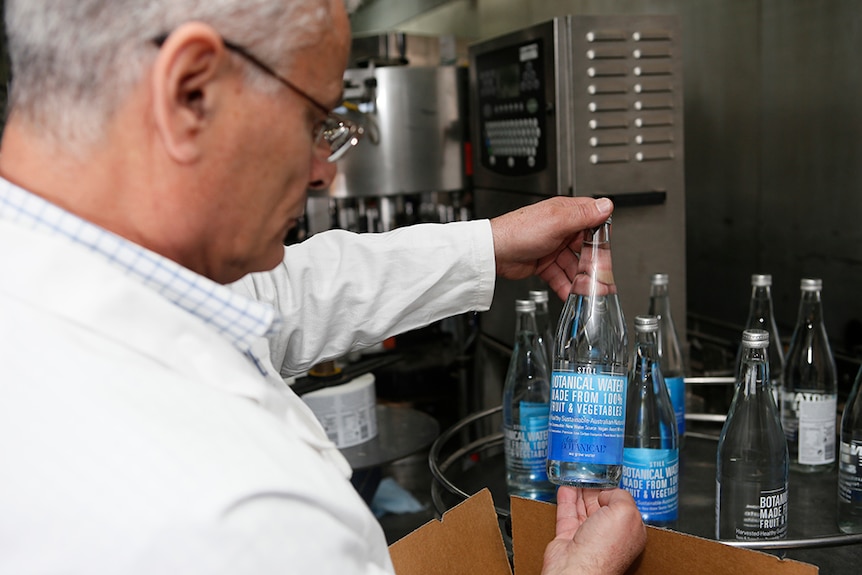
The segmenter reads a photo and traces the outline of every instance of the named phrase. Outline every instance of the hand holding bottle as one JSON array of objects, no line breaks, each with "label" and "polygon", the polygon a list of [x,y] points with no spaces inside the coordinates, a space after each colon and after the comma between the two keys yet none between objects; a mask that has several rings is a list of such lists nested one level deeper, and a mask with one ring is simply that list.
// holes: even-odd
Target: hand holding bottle
[{"label": "hand holding bottle", "polygon": [[596,488],[617,487],[622,473],[625,394],[628,372],[626,324],[614,284],[600,284],[598,272],[592,267],[605,269],[604,280],[612,279],[610,249],[611,217],[601,225],[596,227],[584,241],[584,260],[588,260],[590,273],[581,274],[593,284],[585,287],[574,284],[560,315],[554,349],[549,420],[548,478],[554,484]]},{"label": "hand holding bottle", "polygon": [[584,239],[584,230],[598,226],[607,220],[613,208],[612,202],[605,198],[597,200],[584,197],[568,197],[558,196],[524,207],[491,220],[497,274],[510,279],[521,279],[534,274],[540,276],[561,299],[566,299],[578,269],[578,258]]},{"label": "hand holding bottle", "polygon": [[623,574],[644,548],[646,543],[646,531],[639,512],[630,494],[622,489],[599,490],[560,486],[557,495],[556,537],[546,546],[542,575],[562,575]]}]

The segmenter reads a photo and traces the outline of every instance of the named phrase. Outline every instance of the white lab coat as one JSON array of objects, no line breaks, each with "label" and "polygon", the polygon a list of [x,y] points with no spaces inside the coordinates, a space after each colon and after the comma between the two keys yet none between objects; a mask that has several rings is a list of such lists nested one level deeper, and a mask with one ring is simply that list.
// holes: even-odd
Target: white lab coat
[{"label": "white lab coat", "polygon": [[[75,244],[0,221],[0,573],[221,573],[261,575],[271,573],[389,573],[392,568],[380,526],[345,477],[344,462],[301,401],[275,378],[263,379],[256,367],[213,329]],[[478,222],[461,229],[453,243],[437,245],[437,261],[416,270],[393,268],[394,258],[373,271],[395,281],[394,292],[385,280],[364,290],[349,275],[350,261],[326,267],[332,275],[320,276],[303,266],[321,254],[292,249],[287,256],[295,275],[256,276],[245,286],[263,298],[281,298],[288,325],[278,341],[287,342],[287,363],[298,369],[369,338],[470,309],[487,309],[493,287],[493,252],[487,222]],[[353,322],[377,305],[387,314],[406,303],[407,323],[379,317],[356,328]],[[443,235],[427,230],[418,236],[402,235],[398,245]],[[475,259],[451,281],[441,278],[471,260]],[[311,287],[315,294],[307,300],[294,292]],[[291,294],[267,292],[287,285],[292,285]],[[429,301],[436,312],[427,315],[419,307]],[[378,255],[389,249],[383,244],[367,249]]]},{"label": "white lab coat", "polygon": [[[286,327],[270,339],[272,362],[284,377],[302,373],[321,360],[336,358],[348,351],[366,348],[392,335],[406,332],[467,311],[485,311],[490,306],[495,284],[493,248],[489,221],[482,221],[445,224],[425,224],[402,228],[383,234],[363,234],[359,242],[353,233],[337,230],[315,235],[305,242],[286,248],[283,263],[271,272],[247,275],[231,286],[239,293],[272,305],[283,315]],[[264,344],[259,355],[267,355]]]}]

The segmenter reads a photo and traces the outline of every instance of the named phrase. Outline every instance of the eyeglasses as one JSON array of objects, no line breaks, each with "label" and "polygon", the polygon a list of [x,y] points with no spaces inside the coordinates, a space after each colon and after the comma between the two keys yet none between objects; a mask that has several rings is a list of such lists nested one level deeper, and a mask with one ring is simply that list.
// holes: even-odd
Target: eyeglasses
[{"label": "eyeglasses", "polygon": [[[357,144],[364,133],[364,128],[333,112],[288,80],[280,75],[272,68],[259,59],[242,46],[221,38],[225,47],[239,55],[258,68],[307,100],[325,115],[324,119],[316,123],[312,134],[315,145],[319,144],[322,140],[328,144],[330,151],[327,162],[335,162],[341,158]],[[161,47],[167,39],[168,35],[164,34],[152,39],[156,46]]]}]

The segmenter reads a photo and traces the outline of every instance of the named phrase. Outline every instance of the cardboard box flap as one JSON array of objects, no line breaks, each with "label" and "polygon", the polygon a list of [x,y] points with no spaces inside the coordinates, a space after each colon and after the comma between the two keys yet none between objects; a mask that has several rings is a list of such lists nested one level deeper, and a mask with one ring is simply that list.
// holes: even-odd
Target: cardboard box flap
[{"label": "cardboard box flap", "polygon": [[[770,554],[724,545],[718,542],[672,531],[648,527],[646,549],[628,571],[629,575],[715,574],[728,575],[759,573],[790,575],[816,575],[820,570],[815,566],[791,560],[782,560]],[[542,567],[544,550],[555,534],[556,509],[555,505],[512,496],[511,504],[513,539],[513,558],[515,575],[540,575]]]},{"label": "cardboard box flap", "polygon": [[518,575],[533,574],[540,574],[542,569],[544,552],[547,545],[555,536],[556,506],[549,503],[517,497],[510,497],[512,527],[514,572]]},{"label": "cardboard box flap", "polygon": [[484,489],[445,513],[440,521],[433,520],[391,545],[389,550],[397,575],[474,575],[478,573],[485,575],[512,575],[490,490]]},{"label": "cardboard box flap", "polygon": [[671,573],[693,573],[739,575],[755,573],[763,573],[787,575],[817,575],[820,569],[813,565],[792,560],[783,560],[773,555],[757,551],[724,545],[715,541],[678,533],[673,531],[648,527],[647,538],[647,547],[634,571],[629,573],[644,574]]}]

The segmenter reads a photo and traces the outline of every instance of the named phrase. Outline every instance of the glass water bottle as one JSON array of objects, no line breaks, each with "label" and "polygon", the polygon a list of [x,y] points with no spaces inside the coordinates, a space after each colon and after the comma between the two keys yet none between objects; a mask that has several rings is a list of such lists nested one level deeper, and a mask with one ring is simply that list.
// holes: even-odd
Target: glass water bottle
[{"label": "glass water bottle", "polygon": [[860,398],[860,387],[862,387],[862,368],[860,368],[849,396],[841,419],[838,470],[838,526],[844,533],[862,533],[862,398]]},{"label": "glass water bottle", "polygon": [[634,499],[645,523],[663,527],[675,527],[678,519],[679,465],[679,454],[676,418],[662,372],[658,355],[657,335],[659,330],[659,320],[654,316],[637,316],[634,321],[636,336],[635,352],[626,398],[626,415],[623,462],[623,473],[620,486],[630,492]]},{"label": "glass water bottle", "polygon": [[[774,315],[771,291],[772,281],[772,276],[767,274],[754,274],[751,278],[751,284],[752,288],[748,315],[744,329],[761,329],[767,331],[770,335],[770,344],[768,349],[771,385],[776,404],[780,406],[780,401],[785,363],[785,355]],[[736,373],[739,369],[743,347],[740,345],[736,360]]]},{"label": "glass water bottle", "polygon": [[554,337],[552,330],[548,309],[549,299],[548,291],[544,290],[529,290],[529,299],[536,303],[536,310],[535,315],[538,335],[540,342],[546,353],[549,369],[552,364],[552,353]]},{"label": "glass water bottle", "polygon": [[504,452],[508,493],[522,497],[551,501],[555,499],[555,486],[548,482],[546,468],[547,452],[549,401],[549,373],[544,350],[539,344],[535,319],[535,302],[528,300],[517,300],[515,305],[516,317],[516,330],[514,346],[504,384],[502,405],[503,410]]},{"label": "glass water bottle", "polygon": [[625,399],[628,366],[626,325],[613,276],[611,254],[611,218],[587,234],[579,259],[579,268],[558,323],[554,347],[549,433],[548,478],[553,483],[595,488],[616,487],[619,483],[622,469]]},{"label": "glass water bottle", "polygon": [[679,445],[682,446],[684,439],[685,423],[686,392],[684,379],[685,371],[682,349],[677,331],[672,317],[668,285],[669,279],[667,274],[653,274],[651,278],[651,292],[649,310],[649,315],[657,316],[659,323],[657,342],[661,368],[672,404],[677,424]]},{"label": "glass water bottle", "polygon": [[823,320],[821,297],[822,281],[818,279],[801,279],[801,298],[797,321],[786,358],[781,405],[781,420],[788,443],[791,467],[804,472],[815,472],[828,470],[833,466],[835,459],[837,408],[837,370]]},{"label": "glass water bottle", "polygon": [[763,330],[744,330],[742,340],[743,353],[734,396],[719,438],[717,457],[716,488],[716,538],[728,540],[765,540],[785,538],[787,533],[788,509],[788,448],[770,386],[768,356],[769,334]]}]

